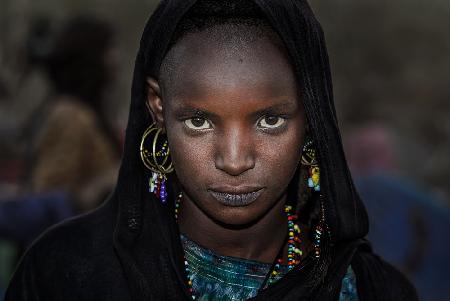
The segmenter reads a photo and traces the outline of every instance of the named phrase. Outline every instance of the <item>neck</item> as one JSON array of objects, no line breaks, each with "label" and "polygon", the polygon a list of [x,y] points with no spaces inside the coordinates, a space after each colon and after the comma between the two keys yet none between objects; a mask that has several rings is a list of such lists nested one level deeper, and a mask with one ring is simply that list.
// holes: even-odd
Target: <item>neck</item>
[{"label": "neck", "polygon": [[287,219],[284,211],[285,197],[281,198],[267,213],[256,222],[246,227],[235,229],[231,229],[217,223],[209,217],[202,211],[186,196],[184,196],[181,205],[178,220],[181,234],[182,233],[200,245],[220,255],[248,259],[268,263],[272,263],[284,243],[287,232]]}]

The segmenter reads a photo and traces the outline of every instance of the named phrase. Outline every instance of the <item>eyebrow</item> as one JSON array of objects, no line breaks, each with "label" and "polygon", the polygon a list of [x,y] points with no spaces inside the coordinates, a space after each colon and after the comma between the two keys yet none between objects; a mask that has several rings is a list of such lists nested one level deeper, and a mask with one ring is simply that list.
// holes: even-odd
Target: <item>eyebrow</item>
[{"label": "eyebrow", "polygon": [[[183,107],[176,108],[175,111],[176,115],[183,116],[192,116],[192,115],[204,118],[217,119],[221,117],[217,114],[207,110],[192,106],[188,105],[183,105]],[[251,114],[252,117],[256,117],[261,116],[267,114],[273,114],[278,111],[283,110],[295,110],[295,105],[291,102],[283,102],[285,103],[276,104],[256,111]]]},{"label": "eyebrow", "polygon": [[175,109],[175,114],[181,116],[193,116],[205,118],[218,118],[220,117],[216,114],[212,112],[210,112],[206,110],[194,107],[187,105],[189,106],[185,106],[178,108]]},{"label": "eyebrow", "polygon": [[295,109],[295,105],[293,103],[289,102],[286,102],[282,103],[267,107],[252,113],[252,116],[259,116],[276,113],[277,111],[286,110],[293,110]]}]

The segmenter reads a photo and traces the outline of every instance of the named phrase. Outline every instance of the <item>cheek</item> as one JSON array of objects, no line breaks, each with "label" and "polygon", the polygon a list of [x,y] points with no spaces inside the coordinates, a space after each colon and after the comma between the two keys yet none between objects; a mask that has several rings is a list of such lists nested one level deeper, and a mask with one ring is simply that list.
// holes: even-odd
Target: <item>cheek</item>
[{"label": "cheek", "polygon": [[175,168],[178,178],[183,186],[191,186],[200,187],[204,186],[205,181],[209,176],[210,171],[215,167],[211,153],[212,144],[206,139],[187,137],[189,136],[184,135],[182,129],[173,129],[173,135],[168,132],[169,140],[169,144],[171,151],[171,158]]},{"label": "cheek", "polygon": [[258,147],[259,153],[260,163],[264,172],[270,175],[270,180],[277,184],[277,186],[287,186],[294,174],[300,161],[302,136],[295,133],[287,133],[287,134],[277,138],[271,139],[266,138],[262,145]]}]

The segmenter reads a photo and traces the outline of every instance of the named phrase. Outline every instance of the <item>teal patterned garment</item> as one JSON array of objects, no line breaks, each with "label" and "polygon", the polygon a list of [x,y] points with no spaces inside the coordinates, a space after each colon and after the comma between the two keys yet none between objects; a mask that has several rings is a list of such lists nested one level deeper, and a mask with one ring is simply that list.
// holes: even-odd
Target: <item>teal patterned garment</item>
[{"label": "teal patterned garment", "polygon": [[[242,301],[254,297],[257,293],[272,265],[255,261],[219,255],[207,249],[203,248],[183,235],[181,235],[181,240],[184,250],[186,259],[189,265],[192,283],[192,287],[196,300],[207,301]],[[342,282],[342,287],[339,301],[358,301],[355,276],[350,266],[348,271]],[[288,265],[283,265],[275,280],[279,280],[284,275],[288,272]]]},{"label": "teal patterned garment", "polygon": [[359,301],[356,284],[356,277],[353,270],[351,266],[349,266],[347,270],[347,272],[342,281],[342,285],[340,294],[339,301]]}]

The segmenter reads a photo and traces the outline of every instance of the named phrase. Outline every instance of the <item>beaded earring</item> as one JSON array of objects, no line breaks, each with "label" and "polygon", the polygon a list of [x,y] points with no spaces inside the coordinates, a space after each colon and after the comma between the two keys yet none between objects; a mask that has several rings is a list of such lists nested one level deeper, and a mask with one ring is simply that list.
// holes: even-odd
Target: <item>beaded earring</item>
[{"label": "beaded earring", "polygon": [[320,170],[318,162],[316,156],[316,151],[313,146],[313,142],[311,138],[306,138],[304,144],[302,153],[301,162],[303,165],[308,166],[308,176],[307,183],[308,187],[314,189],[314,191],[320,191]]},{"label": "beaded earring", "polygon": [[149,180],[149,191],[155,194],[157,198],[161,200],[162,203],[166,203],[167,199],[166,182],[167,178],[167,174],[171,173],[174,169],[170,157],[170,152],[167,139],[166,138],[160,139],[162,136],[162,129],[157,127],[155,123],[154,123],[147,128],[142,137],[140,145],[140,155],[143,163],[151,172],[151,176]]}]

